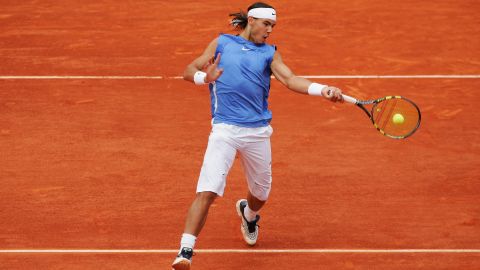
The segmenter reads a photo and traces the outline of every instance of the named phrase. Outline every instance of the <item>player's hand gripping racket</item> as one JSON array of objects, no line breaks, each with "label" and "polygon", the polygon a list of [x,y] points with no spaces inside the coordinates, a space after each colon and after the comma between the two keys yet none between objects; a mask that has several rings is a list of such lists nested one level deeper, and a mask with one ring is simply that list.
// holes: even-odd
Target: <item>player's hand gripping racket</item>
[{"label": "player's hand gripping racket", "polygon": [[[409,99],[399,96],[388,96],[373,100],[362,101],[346,95],[342,94],[344,101],[354,104],[363,110],[368,116],[377,130],[382,134],[388,137],[396,139],[404,139],[412,135],[419,128],[421,120],[421,113],[417,105]],[[369,112],[364,105],[369,105],[374,104]]]}]

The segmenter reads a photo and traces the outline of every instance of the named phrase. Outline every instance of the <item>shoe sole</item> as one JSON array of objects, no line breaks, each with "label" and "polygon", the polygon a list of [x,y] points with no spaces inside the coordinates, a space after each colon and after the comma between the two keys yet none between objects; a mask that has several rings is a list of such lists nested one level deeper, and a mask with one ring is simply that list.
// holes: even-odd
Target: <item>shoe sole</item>
[{"label": "shoe sole", "polygon": [[240,205],[242,201],[246,201],[245,199],[241,199],[237,201],[236,206],[237,214],[242,218],[243,218],[242,215],[240,208]]},{"label": "shoe sole", "polygon": [[242,222],[240,226],[242,234],[243,239],[249,246],[253,246],[256,244],[256,240],[254,243],[252,240],[245,236],[246,234],[246,232],[243,225],[243,217],[241,212],[240,205],[242,201],[246,201],[245,199],[241,199],[237,201],[236,206],[237,213],[240,218],[241,218]]},{"label": "shoe sole", "polygon": [[190,270],[190,262],[187,260],[182,260],[178,262],[173,264],[172,266],[172,270]]}]

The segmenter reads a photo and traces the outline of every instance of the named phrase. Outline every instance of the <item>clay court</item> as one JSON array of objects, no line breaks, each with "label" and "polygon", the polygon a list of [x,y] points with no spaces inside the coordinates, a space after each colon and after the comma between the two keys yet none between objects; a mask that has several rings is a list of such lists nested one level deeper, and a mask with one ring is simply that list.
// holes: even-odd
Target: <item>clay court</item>
[{"label": "clay court", "polygon": [[[405,96],[416,102],[422,111],[422,125],[413,136],[404,140],[393,140],[378,133],[361,110],[350,104],[333,104],[321,98],[296,94],[273,79],[269,101],[272,112],[273,191],[262,213],[259,243],[253,248],[247,247],[241,237],[235,202],[246,195],[247,189],[241,165],[238,159],[229,174],[225,196],[216,201],[197,243],[192,269],[276,269],[480,269],[480,53],[480,2],[474,0],[404,1],[343,0],[333,1],[298,0],[294,1],[268,1],[277,9],[279,21],[268,43],[276,44],[285,62],[297,75],[312,76],[314,81],[339,87],[348,94],[365,100],[390,95]],[[248,7],[249,1],[30,1],[2,1],[0,12],[0,229],[0,269],[136,269],[140,270],[169,269],[178,249],[186,212],[195,194],[195,188],[210,130],[210,100],[207,87],[194,85],[179,78],[186,66],[220,33],[235,33],[228,27],[228,14]]]}]

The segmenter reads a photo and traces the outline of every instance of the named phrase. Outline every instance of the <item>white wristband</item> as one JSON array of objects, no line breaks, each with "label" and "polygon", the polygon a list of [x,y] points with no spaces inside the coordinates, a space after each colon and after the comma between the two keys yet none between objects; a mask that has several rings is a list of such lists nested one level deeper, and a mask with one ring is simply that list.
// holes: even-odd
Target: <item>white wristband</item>
[{"label": "white wristband", "polygon": [[308,88],[308,94],[310,95],[323,96],[322,93],[322,89],[328,86],[316,83],[312,83]]},{"label": "white wristband", "polygon": [[201,71],[197,71],[194,75],[194,83],[197,85],[201,85],[206,84],[205,80],[206,76],[206,73]]}]

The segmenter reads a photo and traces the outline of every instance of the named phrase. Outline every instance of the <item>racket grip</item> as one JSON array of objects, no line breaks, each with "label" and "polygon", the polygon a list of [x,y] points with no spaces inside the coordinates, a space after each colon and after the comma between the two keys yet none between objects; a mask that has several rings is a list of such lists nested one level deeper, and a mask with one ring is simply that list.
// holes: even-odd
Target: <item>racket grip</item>
[{"label": "racket grip", "polygon": [[355,104],[357,103],[357,99],[354,98],[350,96],[342,94],[342,96],[345,102],[346,102],[350,103]]}]

